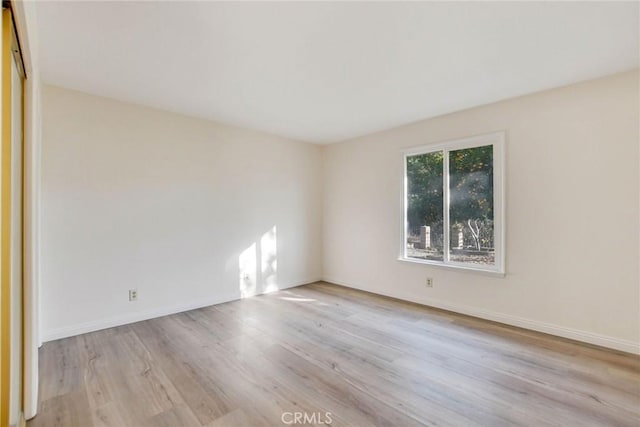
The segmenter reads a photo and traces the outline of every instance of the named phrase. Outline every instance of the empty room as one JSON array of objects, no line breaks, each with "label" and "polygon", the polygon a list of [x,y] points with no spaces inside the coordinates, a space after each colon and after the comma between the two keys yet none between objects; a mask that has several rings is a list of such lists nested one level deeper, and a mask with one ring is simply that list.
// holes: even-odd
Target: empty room
[{"label": "empty room", "polygon": [[518,2],[26,1],[3,1],[2,22],[0,193],[0,427],[443,426],[640,426],[640,1]]}]

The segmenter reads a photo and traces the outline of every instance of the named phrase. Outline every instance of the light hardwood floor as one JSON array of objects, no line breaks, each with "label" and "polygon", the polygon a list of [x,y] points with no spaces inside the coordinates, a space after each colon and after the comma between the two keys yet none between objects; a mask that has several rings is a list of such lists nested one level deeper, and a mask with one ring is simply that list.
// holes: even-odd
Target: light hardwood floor
[{"label": "light hardwood floor", "polygon": [[408,426],[425,425],[486,426],[513,425],[610,426],[640,426],[640,358],[540,334],[323,283],[318,283],[47,343],[41,349],[40,413],[28,426],[271,426],[291,420],[295,412],[305,412],[318,423],[328,421],[327,411],[334,426]]}]

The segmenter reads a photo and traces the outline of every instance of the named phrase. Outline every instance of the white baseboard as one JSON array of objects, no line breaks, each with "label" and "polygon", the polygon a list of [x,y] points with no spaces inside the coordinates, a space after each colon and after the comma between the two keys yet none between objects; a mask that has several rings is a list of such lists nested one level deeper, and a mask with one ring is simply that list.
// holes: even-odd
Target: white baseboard
[{"label": "white baseboard", "polygon": [[364,287],[333,278],[325,277],[323,281],[343,286],[429,306],[479,318],[518,327],[600,346],[633,354],[640,354],[640,343],[567,327],[506,314],[432,299],[410,298],[388,292],[373,291]]},{"label": "white baseboard", "polygon": [[[42,337],[44,342],[70,337],[113,327],[120,326],[141,321],[196,309],[232,301],[240,299],[237,294],[232,295],[218,295],[214,297],[186,303],[122,315],[115,316],[54,329],[43,331]],[[317,278],[285,285],[279,285],[278,290],[283,290],[319,281],[323,279]]]}]

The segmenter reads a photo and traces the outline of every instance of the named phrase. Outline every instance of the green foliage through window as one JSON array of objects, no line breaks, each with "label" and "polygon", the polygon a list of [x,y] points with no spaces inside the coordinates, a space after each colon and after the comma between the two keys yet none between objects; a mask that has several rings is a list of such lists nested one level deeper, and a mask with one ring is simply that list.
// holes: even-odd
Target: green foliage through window
[{"label": "green foliage through window", "polygon": [[[448,162],[448,199],[449,243],[448,253],[450,261],[490,264],[495,264],[494,211],[494,172],[493,145],[484,146],[447,151],[436,151],[406,157],[407,198],[406,202],[407,236],[408,257],[438,260],[443,260],[444,247],[445,185],[445,162]],[[426,227],[428,239],[424,240]]]}]

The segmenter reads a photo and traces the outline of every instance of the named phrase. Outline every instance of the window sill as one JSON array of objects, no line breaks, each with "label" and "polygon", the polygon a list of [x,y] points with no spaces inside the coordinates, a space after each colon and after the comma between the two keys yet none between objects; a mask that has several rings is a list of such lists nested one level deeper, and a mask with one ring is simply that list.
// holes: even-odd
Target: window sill
[{"label": "window sill", "polygon": [[415,264],[419,264],[431,266],[444,269],[479,274],[494,277],[505,278],[505,272],[491,269],[486,269],[474,267],[470,267],[452,264],[445,264],[441,262],[408,258],[400,256],[398,257],[398,261]]}]

